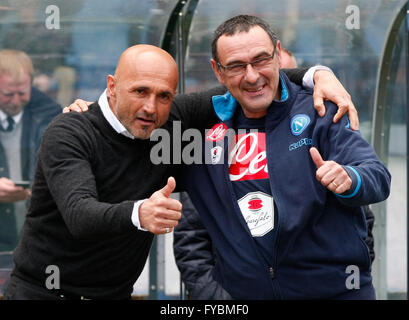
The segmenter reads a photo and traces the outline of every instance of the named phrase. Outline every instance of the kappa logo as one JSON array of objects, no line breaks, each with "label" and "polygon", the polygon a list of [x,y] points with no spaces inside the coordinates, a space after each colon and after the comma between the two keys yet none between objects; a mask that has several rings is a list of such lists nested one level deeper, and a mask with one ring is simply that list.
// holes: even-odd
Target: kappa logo
[{"label": "kappa logo", "polygon": [[206,135],[206,140],[216,142],[222,140],[225,135],[228,128],[227,127],[224,123],[219,123],[221,124],[217,124],[211,129],[209,131]]},{"label": "kappa logo", "polygon": [[291,120],[290,126],[292,134],[296,136],[300,135],[307,127],[310,123],[310,119],[308,115],[302,114],[297,114],[299,115],[295,115]]}]

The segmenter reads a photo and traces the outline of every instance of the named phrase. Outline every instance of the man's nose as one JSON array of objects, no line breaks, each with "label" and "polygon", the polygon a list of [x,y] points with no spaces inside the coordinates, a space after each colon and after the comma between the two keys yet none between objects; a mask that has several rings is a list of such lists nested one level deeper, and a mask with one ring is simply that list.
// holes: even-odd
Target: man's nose
[{"label": "man's nose", "polygon": [[250,63],[248,64],[247,65],[245,71],[245,80],[250,83],[253,83],[257,81],[259,76],[258,72]]},{"label": "man's nose", "polygon": [[155,95],[150,95],[149,98],[145,101],[143,109],[146,113],[150,114],[154,114],[156,111],[156,99]]},{"label": "man's nose", "polygon": [[19,93],[14,93],[11,99],[12,104],[16,105],[20,105],[22,100],[22,99]]}]

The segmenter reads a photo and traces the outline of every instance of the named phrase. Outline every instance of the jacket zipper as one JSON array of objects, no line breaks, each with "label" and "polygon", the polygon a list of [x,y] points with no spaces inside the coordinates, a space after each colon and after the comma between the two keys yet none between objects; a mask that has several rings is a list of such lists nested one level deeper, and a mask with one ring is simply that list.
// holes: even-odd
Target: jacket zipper
[{"label": "jacket zipper", "polygon": [[274,279],[274,271],[273,267],[269,267],[269,272],[271,279]]},{"label": "jacket zipper", "polygon": [[[275,280],[277,265],[277,256],[279,240],[280,226],[281,221],[277,203],[274,194],[276,194],[273,187],[272,182],[272,177],[273,171],[268,164],[268,156],[267,159],[267,163],[269,174],[269,179],[271,194],[272,195],[277,208],[277,212],[273,213],[277,216],[277,228],[275,231],[276,233],[273,245],[273,260],[271,265],[268,270],[271,280]],[[277,300],[281,298],[279,291],[280,292],[277,281],[272,281],[273,291],[274,294]],[[267,152],[270,148],[269,147],[270,138],[269,140],[269,136],[268,132],[270,131],[266,129],[266,150],[266,154],[270,154]],[[272,134],[272,132],[269,133]]]}]

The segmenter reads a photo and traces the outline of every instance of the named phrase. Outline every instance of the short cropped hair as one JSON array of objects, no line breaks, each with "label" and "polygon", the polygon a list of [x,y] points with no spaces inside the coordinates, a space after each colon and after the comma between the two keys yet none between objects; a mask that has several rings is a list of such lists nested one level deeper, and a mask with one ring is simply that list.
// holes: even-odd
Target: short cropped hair
[{"label": "short cropped hair", "polygon": [[8,49],[0,50],[0,75],[5,74],[9,75],[15,79],[19,79],[23,74],[28,74],[32,77],[34,70],[33,64],[31,58],[27,54],[22,51]]},{"label": "short cropped hair", "polygon": [[255,16],[245,15],[238,15],[223,22],[215,31],[213,35],[212,46],[212,58],[217,62],[219,62],[218,58],[217,47],[217,41],[222,35],[226,35],[231,36],[237,33],[242,32],[248,32],[252,28],[258,26],[265,30],[269,36],[275,48],[278,38],[275,33],[271,28],[269,24],[260,18]]}]

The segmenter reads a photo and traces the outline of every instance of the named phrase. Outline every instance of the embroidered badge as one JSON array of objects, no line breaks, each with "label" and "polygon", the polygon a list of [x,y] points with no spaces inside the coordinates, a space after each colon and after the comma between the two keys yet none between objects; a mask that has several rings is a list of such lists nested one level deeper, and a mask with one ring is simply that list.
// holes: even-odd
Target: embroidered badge
[{"label": "embroidered badge", "polygon": [[297,114],[299,115],[295,115],[291,120],[290,126],[292,134],[296,136],[300,135],[307,127],[309,125],[310,121],[310,119],[308,115],[302,114]]},{"label": "embroidered badge", "polygon": [[227,127],[224,123],[218,123],[220,124],[216,124],[212,129],[210,129],[206,135],[206,140],[216,142],[222,140],[225,135],[228,128]]},{"label": "embroidered badge", "polygon": [[241,212],[253,237],[259,237],[263,236],[269,232],[274,228],[274,205],[272,196],[266,194],[262,192],[250,192],[245,196],[239,200],[238,199],[238,204],[241,210]]},{"label": "embroidered badge", "polygon": [[211,156],[212,164],[216,164],[220,161],[222,153],[223,150],[221,146],[216,146],[211,149]]}]

